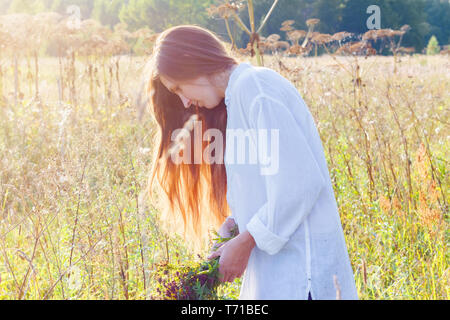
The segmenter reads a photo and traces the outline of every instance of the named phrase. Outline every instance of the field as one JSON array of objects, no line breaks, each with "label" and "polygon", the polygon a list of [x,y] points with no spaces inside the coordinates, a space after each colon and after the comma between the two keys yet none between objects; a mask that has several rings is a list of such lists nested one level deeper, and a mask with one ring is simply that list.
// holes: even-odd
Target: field
[{"label": "field", "polygon": [[[180,236],[168,235],[159,226],[159,214],[145,193],[153,144],[154,125],[147,111],[141,118],[134,102],[140,88],[144,57],[123,56],[105,69],[98,60],[92,68],[78,60],[71,88],[58,86],[60,68],[58,58],[39,58],[39,79],[29,69],[35,65],[24,59],[18,61],[18,75],[14,70],[12,61],[4,56],[0,60],[2,74],[0,88],[5,98],[0,105],[0,299],[151,299],[155,293],[156,265],[165,262],[175,265],[188,264],[199,259],[198,254],[187,250]],[[450,277],[448,243],[449,162],[450,60],[444,55],[429,56],[419,55],[397,57],[395,73],[393,57],[371,56],[367,58],[335,56],[280,58],[266,55],[263,64],[281,73],[295,84],[313,114],[322,139],[340,213],[360,299],[450,299]],[[240,281],[220,287],[220,293],[225,300],[238,298]],[[74,93],[69,91],[75,88],[76,104],[69,99]],[[37,82],[39,86],[39,99],[34,99]]]}]

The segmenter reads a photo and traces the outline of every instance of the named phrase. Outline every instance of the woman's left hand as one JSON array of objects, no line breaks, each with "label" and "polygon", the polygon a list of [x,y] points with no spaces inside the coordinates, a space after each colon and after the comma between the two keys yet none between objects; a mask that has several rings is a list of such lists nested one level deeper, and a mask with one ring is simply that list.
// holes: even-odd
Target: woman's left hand
[{"label": "woman's left hand", "polygon": [[240,278],[243,274],[247,266],[248,260],[252,250],[256,244],[253,238],[249,232],[245,231],[234,238],[228,241],[207,257],[211,259],[220,255],[219,266],[219,272],[222,276],[219,280],[223,282],[232,282],[236,278]]}]

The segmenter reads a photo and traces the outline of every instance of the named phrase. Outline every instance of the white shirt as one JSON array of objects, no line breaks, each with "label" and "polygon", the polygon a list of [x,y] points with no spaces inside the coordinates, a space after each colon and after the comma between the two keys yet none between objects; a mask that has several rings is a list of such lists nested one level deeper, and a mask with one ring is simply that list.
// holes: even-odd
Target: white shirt
[{"label": "white shirt", "polygon": [[[336,299],[336,289],[333,276],[336,275],[340,289],[341,299],[358,299],[355,283],[332,185],[320,137],[309,109],[292,83],[272,69],[254,66],[247,62],[242,62],[232,71],[225,93],[225,102],[227,109],[226,147],[224,159],[227,177],[227,199],[231,212],[231,216],[237,223],[240,233],[248,230],[257,243],[252,251],[243,277],[239,299],[307,299],[309,291],[313,299]],[[247,132],[245,150],[238,142],[238,133]],[[256,156],[252,149],[270,156],[265,158],[259,157],[256,163],[250,161],[251,155]],[[264,149],[264,134],[262,129],[267,129],[267,144]]]}]

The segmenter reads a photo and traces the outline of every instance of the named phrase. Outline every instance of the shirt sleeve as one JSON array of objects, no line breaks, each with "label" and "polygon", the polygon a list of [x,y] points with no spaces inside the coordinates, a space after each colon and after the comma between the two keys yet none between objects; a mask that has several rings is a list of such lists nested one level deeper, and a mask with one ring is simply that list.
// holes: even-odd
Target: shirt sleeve
[{"label": "shirt sleeve", "polygon": [[[264,95],[256,98],[249,111],[249,125],[256,130],[256,136],[265,130],[259,129],[267,129],[267,144],[264,148],[266,155],[272,155],[271,162],[273,163],[278,158],[278,168],[269,174],[264,174],[267,200],[257,211],[246,225],[247,229],[254,239],[258,248],[272,255],[277,253],[288,241],[291,236],[310,212],[313,207],[326,183],[302,129],[294,118],[290,110],[280,101]],[[258,156],[261,175],[261,161]],[[271,131],[279,134],[271,134]],[[260,144],[256,149],[260,150]],[[274,151],[269,151],[274,147]]]}]

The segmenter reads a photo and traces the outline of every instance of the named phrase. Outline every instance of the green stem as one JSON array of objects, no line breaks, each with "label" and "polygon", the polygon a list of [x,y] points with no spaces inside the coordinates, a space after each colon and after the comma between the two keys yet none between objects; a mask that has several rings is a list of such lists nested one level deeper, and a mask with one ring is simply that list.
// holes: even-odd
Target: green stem
[{"label": "green stem", "polygon": [[232,35],[228,20],[228,18],[225,18],[225,21],[227,32],[232,43],[232,45],[231,49],[233,50],[235,47],[234,39]]},{"label": "green stem", "polygon": [[272,12],[279,0],[275,0],[266,16],[258,29],[257,32],[258,34],[261,31],[271,14]]},{"label": "green stem", "polygon": [[255,41],[253,45],[255,52],[256,57],[258,66],[263,66],[261,59],[261,56],[259,50],[257,41]]},{"label": "green stem", "polygon": [[248,0],[248,8],[249,18],[251,30],[251,31],[253,34],[255,30],[254,15],[253,1],[252,0]]},{"label": "green stem", "polygon": [[311,25],[309,28],[306,36],[303,43],[302,42],[302,47],[305,48],[308,42],[309,35],[313,32],[314,26],[315,25]]},{"label": "green stem", "polygon": [[234,12],[233,13],[233,17],[236,21],[239,27],[249,35],[251,35],[251,33],[249,29],[247,28],[238,15]]}]

